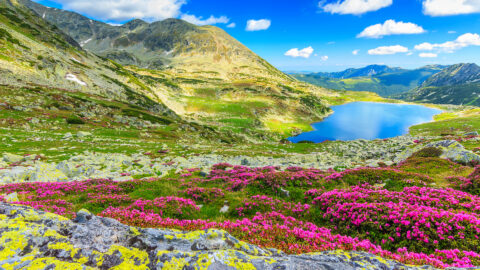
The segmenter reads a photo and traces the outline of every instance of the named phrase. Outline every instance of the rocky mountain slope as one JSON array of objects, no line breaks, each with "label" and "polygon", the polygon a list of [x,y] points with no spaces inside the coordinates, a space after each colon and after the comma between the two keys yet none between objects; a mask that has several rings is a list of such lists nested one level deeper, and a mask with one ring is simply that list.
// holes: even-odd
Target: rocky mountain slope
[{"label": "rocky mountain slope", "polygon": [[161,100],[150,93],[146,93],[142,86],[132,82],[130,75],[119,66],[105,59],[100,58],[93,54],[82,50],[78,43],[54,26],[42,20],[35,14],[14,0],[0,0],[0,8],[0,65],[0,83],[4,85],[41,85],[50,87],[66,89],[104,96],[137,105],[154,112],[176,117],[175,113],[162,104]]},{"label": "rocky mountain slope", "polygon": [[427,66],[413,70],[409,70],[398,68],[393,68],[383,65],[372,65],[363,68],[355,69],[348,69],[343,72],[299,74],[293,74],[297,79],[327,88],[344,90],[359,91],[371,91],[383,96],[390,96],[411,90],[417,87],[433,75],[439,72],[446,67],[437,65]]},{"label": "rocky mountain slope", "polygon": [[157,69],[167,69],[186,70],[190,72],[200,72],[206,74],[210,72],[218,72],[225,78],[234,79],[243,77],[236,74],[255,72],[257,76],[288,80],[287,76],[279,71],[239,42],[217,27],[209,26],[197,26],[178,19],[171,19],[150,23],[137,19],[120,26],[115,26],[89,19],[76,13],[47,7],[28,0],[19,0],[23,3],[76,40],[84,49],[114,60],[124,65],[135,65],[142,68]]},{"label": "rocky mountain slope", "polygon": [[429,78],[420,86],[403,95],[402,97],[411,101],[415,101],[442,104],[448,104],[471,105],[477,106],[480,105],[480,67],[475,64],[459,64],[453,65],[445,69]]},{"label": "rocky mountain slope", "polygon": [[[124,100],[138,100],[125,95],[134,93],[144,96],[158,104],[165,104],[164,109],[185,119],[246,135],[254,140],[272,138],[279,139],[299,130],[310,129],[309,123],[319,120],[329,112],[328,104],[344,95],[296,80],[276,69],[219,28],[210,26],[200,27],[174,19],[149,24],[138,20],[133,21],[122,26],[113,26],[92,20],[75,13],[45,7],[26,0],[13,1],[2,0],[2,5],[7,5],[3,11],[12,13],[4,16],[24,19],[22,13],[28,14],[23,25],[5,17],[2,26],[19,40],[28,43],[27,49],[14,44],[2,53],[3,73],[8,74],[2,78],[6,85],[15,84],[19,78],[24,84],[31,83],[52,87],[78,90]],[[68,49],[63,50],[50,45],[48,40],[55,40],[56,35],[43,30],[36,31],[46,33],[44,42],[29,38],[21,33],[14,33],[21,27],[38,27],[53,27],[42,18],[47,19],[60,29],[75,38]],[[101,57],[106,57],[131,65],[126,67]],[[15,61],[14,53],[21,54],[25,61]],[[32,8],[36,14],[26,10],[22,3]]]}]

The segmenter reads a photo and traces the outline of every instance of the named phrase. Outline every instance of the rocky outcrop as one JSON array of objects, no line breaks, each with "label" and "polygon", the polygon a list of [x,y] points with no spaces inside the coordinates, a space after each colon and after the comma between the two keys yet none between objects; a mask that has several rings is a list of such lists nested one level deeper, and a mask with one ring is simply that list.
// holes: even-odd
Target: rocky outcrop
[{"label": "rocky outcrop", "polygon": [[414,148],[407,149],[401,154],[397,157],[396,162],[400,162],[406,159],[416,152],[426,147],[433,147],[442,150],[442,154],[440,157],[462,164],[480,163],[480,156],[464,148],[464,146],[458,142],[454,140],[444,140],[430,143],[426,145],[420,145]]},{"label": "rocky outcrop", "polygon": [[77,213],[76,219],[72,221],[60,216],[26,207],[0,203],[0,269],[204,269],[337,269],[434,269],[428,266],[415,268],[363,252],[332,251],[320,253],[300,255],[287,255],[277,250],[260,248],[238,240],[224,231],[212,229],[201,231],[187,232],[159,229],[143,229],[126,226],[113,219],[97,217],[84,210]]}]

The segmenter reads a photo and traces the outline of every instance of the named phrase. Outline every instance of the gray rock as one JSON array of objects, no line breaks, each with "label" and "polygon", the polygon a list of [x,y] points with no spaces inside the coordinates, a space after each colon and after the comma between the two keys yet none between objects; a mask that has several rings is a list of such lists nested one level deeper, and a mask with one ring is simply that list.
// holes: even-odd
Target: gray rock
[{"label": "gray rock", "polygon": [[465,149],[463,145],[456,141],[452,140],[443,140],[445,141],[434,142],[427,145],[427,147],[437,147],[443,151],[442,157],[446,158],[458,163],[464,164],[468,164],[474,162],[480,162],[480,156],[476,154],[471,151]]},{"label": "gray rock", "polygon": [[11,193],[5,196],[4,195],[4,200],[7,202],[19,202],[18,196],[16,192],[12,193]]},{"label": "gray rock", "polygon": [[289,191],[282,188],[280,188],[280,191],[283,197],[288,197],[286,198],[290,197],[290,193]]},{"label": "gray rock", "polygon": [[24,160],[24,157],[22,156],[8,153],[4,153],[3,156],[3,161],[10,163],[16,163],[20,162]]},{"label": "gray rock", "polygon": [[83,131],[80,131],[75,135],[79,138],[87,137],[92,135],[92,133]]},{"label": "gray rock", "polygon": [[72,133],[68,132],[63,136],[63,139],[69,139],[73,137]]},{"label": "gray rock", "polygon": [[470,132],[463,135],[467,136],[477,136],[480,134],[476,131],[472,132]]}]

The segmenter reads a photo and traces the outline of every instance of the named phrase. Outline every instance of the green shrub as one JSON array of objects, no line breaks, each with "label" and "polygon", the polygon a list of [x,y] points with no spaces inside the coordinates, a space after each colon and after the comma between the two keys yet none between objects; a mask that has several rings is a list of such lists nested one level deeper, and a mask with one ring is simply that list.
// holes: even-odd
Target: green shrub
[{"label": "green shrub", "polygon": [[68,118],[67,117],[66,121],[68,124],[81,125],[85,124],[85,121],[80,118],[75,116],[72,116]]},{"label": "green shrub", "polygon": [[443,152],[441,149],[434,147],[426,147],[412,154],[411,157],[439,157],[441,156]]}]

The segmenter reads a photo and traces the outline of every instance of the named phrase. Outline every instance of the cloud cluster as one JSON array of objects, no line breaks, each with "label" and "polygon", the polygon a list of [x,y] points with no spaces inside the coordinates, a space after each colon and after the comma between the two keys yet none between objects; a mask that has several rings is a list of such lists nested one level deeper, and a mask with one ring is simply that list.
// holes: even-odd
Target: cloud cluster
[{"label": "cloud cluster", "polygon": [[249,31],[254,31],[267,30],[271,25],[271,21],[267,19],[254,20],[252,19],[253,20],[248,20],[247,23],[246,30]]},{"label": "cloud cluster", "polygon": [[214,17],[213,15],[206,19],[201,18],[203,17],[198,17],[194,15],[184,14],[181,17],[181,19],[196,25],[208,25],[221,24],[225,24],[229,23],[230,19],[225,16],[218,17]]},{"label": "cloud cluster", "polygon": [[480,46],[480,35],[470,33],[466,33],[466,34],[459,36],[456,40],[452,41],[448,41],[443,43],[438,43],[434,44],[426,42],[415,46],[415,50],[426,51],[446,52],[450,53],[463,48],[470,46]]},{"label": "cloud cluster", "polygon": [[407,34],[419,34],[427,32],[419,25],[413,23],[397,22],[394,20],[387,20],[382,24],[378,24],[372,25],[364,29],[361,33],[356,36],[362,38],[380,38],[384,36],[392,35]]},{"label": "cloud cluster", "polygon": [[[306,58],[310,58],[310,57],[314,51],[314,50],[310,45],[309,47],[299,50],[298,48],[294,48],[289,50],[285,53],[285,56],[289,56],[295,58],[299,58],[297,57],[308,59]],[[326,61],[328,59],[328,55],[327,57]]]},{"label": "cloud cluster", "polygon": [[406,53],[409,51],[408,48],[404,47],[400,45],[395,45],[393,46],[383,46],[373,49],[369,50],[368,53],[370,55],[391,55],[399,53]]},{"label": "cloud cluster", "polygon": [[480,0],[423,0],[423,10],[424,14],[432,16],[446,16],[455,15],[476,13],[480,13]]},{"label": "cloud cluster", "polygon": [[438,55],[434,53],[421,53],[420,52],[419,57],[424,58],[436,58]]},{"label": "cloud cluster", "polygon": [[392,0],[338,0],[337,2],[333,3],[326,4],[326,0],[319,1],[319,6],[323,11],[328,12],[334,14],[347,14],[360,15],[369,12],[378,10],[392,5]]},{"label": "cloud cluster", "polygon": [[320,56],[320,58],[322,61],[326,61],[330,58],[326,55],[322,56]]},{"label": "cloud cluster", "polygon": [[186,0],[54,0],[52,1],[61,4],[64,9],[71,10],[102,20],[119,22],[135,18],[151,21],[161,20],[179,16],[181,7],[186,3]]}]

